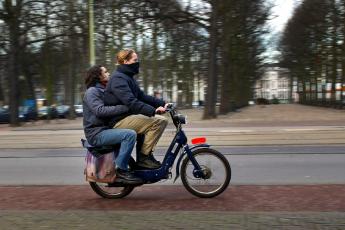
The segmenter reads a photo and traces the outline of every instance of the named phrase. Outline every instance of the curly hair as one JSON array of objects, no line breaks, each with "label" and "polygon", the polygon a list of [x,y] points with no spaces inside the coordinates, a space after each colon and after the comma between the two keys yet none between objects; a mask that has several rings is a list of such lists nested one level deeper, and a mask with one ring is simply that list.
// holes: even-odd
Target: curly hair
[{"label": "curly hair", "polygon": [[86,76],[85,79],[85,84],[86,88],[89,88],[94,86],[98,83],[100,83],[100,77],[102,73],[102,71],[101,67],[105,67],[102,65],[95,65],[93,66],[87,70]]}]

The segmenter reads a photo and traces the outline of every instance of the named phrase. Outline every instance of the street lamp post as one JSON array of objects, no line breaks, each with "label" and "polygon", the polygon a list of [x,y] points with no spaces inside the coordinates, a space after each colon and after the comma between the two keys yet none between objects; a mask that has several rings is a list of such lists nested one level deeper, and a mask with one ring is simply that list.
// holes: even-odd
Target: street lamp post
[{"label": "street lamp post", "polygon": [[95,53],[94,36],[94,0],[89,0],[89,8],[88,6],[89,12],[89,58],[90,66],[93,66],[95,63]]}]

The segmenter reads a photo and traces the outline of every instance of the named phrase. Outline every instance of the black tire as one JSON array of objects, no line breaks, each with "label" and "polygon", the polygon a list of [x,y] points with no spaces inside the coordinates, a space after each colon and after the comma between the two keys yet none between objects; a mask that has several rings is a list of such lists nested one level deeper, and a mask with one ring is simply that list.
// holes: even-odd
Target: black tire
[{"label": "black tire", "polygon": [[[124,185],[116,186],[109,184],[105,183],[93,182],[89,182],[90,185],[94,192],[98,194],[100,196],[104,198],[111,199],[117,199],[122,198],[128,195],[132,192],[135,187],[136,186],[130,185]],[[135,164],[135,160],[131,157],[129,160],[129,168],[133,168]]]},{"label": "black tire", "polygon": [[[199,178],[195,177],[193,173],[194,167],[187,155],[181,166],[181,179],[183,184],[188,191],[194,195],[201,198],[211,198],[216,196],[222,193],[228,186],[230,182],[231,178],[231,168],[229,163],[225,156],[219,152],[213,149],[207,148],[202,148],[191,151],[194,157],[206,174],[206,178]],[[219,181],[219,185],[214,185],[217,179]],[[196,185],[192,185],[193,181],[197,182]],[[218,163],[217,167],[211,167],[217,163]],[[205,163],[202,158],[203,158],[207,161]],[[206,189],[211,191],[202,191]],[[205,186],[200,184],[205,183]],[[211,161],[212,157],[213,159],[212,164]],[[221,177],[220,179],[217,177]]]},{"label": "black tire", "polygon": [[[89,182],[90,185],[94,192],[101,196],[101,197],[109,199],[115,199],[122,198],[128,195],[133,191],[134,187],[134,186],[129,185],[125,185],[122,187],[114,187],[107,185],[109,184],[103,183],[93,182]],[[106,190],[108,187],[109,191]]]}]

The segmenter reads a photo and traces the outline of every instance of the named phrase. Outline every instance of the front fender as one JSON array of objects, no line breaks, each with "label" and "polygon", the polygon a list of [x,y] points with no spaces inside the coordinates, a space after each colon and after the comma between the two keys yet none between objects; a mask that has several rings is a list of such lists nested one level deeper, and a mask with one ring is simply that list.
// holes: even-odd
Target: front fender
[{"label": "front fender", "polygon": [[206,144],[196,144],[198,145],[193,145],[190,149],[191,151],[198,148],[208,148],[212,145]]},{"label": "front fender", "polygon": [[[178,178],[180,174],[180,165],[182,160],[187,153],[186,154],[186,150],[185,149],[181,155],[180,155],[178,160],[176,164],[176,174],[175,178],[173,182],[175,183],[175,182]],[[188,145],[187,144],[185,148],[189,148],[189,150],[191,151],[195,149],[202,148],[208,148],[211,146],[208,144],[198,144],[196,145],[192,145],[194,146],[190,147],[190,149]]]}]

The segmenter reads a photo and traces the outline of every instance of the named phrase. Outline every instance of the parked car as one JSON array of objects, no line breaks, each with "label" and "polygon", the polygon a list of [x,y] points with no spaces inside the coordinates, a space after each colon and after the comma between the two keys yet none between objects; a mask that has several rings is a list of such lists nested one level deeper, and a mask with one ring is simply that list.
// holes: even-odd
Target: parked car
[{"label": "parked car", "polygon": [[82,117],[83,115],[83,106],[80,104],[76,105],[74,105],[76,115],[79,117]]},{"label": "parked car", "polygon": [[38,109],[38,115],[39,119],[46,119],[48,118],[48,114],[50,115],[50,119],[54,119],[58,118],[58,113],[56,108],[51,106],[43,106]]},{"label": "parked car", "polygon": [[8,109],[1,107],[0,108],[0,123],[9,123],[9,113]]},{"label": "parked car", "polygon": [[69,106],[67,105],[60,105],[56,107],[56,108],[58,115],[59,118],[66,118],[68,116],[69,112]]},{"label": "parked car", "polygon": [[[60,105],[56,107],[58,113],[58,117],[61,118],[67,118],[69,114],[70,110],[70,106],[68,105]],[[83,115],[83,109],[82,105],[74,105],[74,110],[77,117],[82,117]]]},{"label": "parked car", "polygon": [[19,109],[19,117],[21,121],[26,121],[37,120],[38,116],[38,114],[34,107],[28,106],[20,106]]},{"label": "parked car", "polygon": [[204,106],[204,101],[200,100],[198,101],[193,101],[192,104],[193,109],[194,108]]},{"label": "parked car", "polygon": [[[36,112],[34,107],[26,106],[20,106],[19,109],[19,114],[18,116],[20,121],[25,121],[36,120],[38,116],[37,117],[37,112]],[[0,123],[9,123],[10,119],[10,115],[9,110],[8,108],[0,107]]]}]

